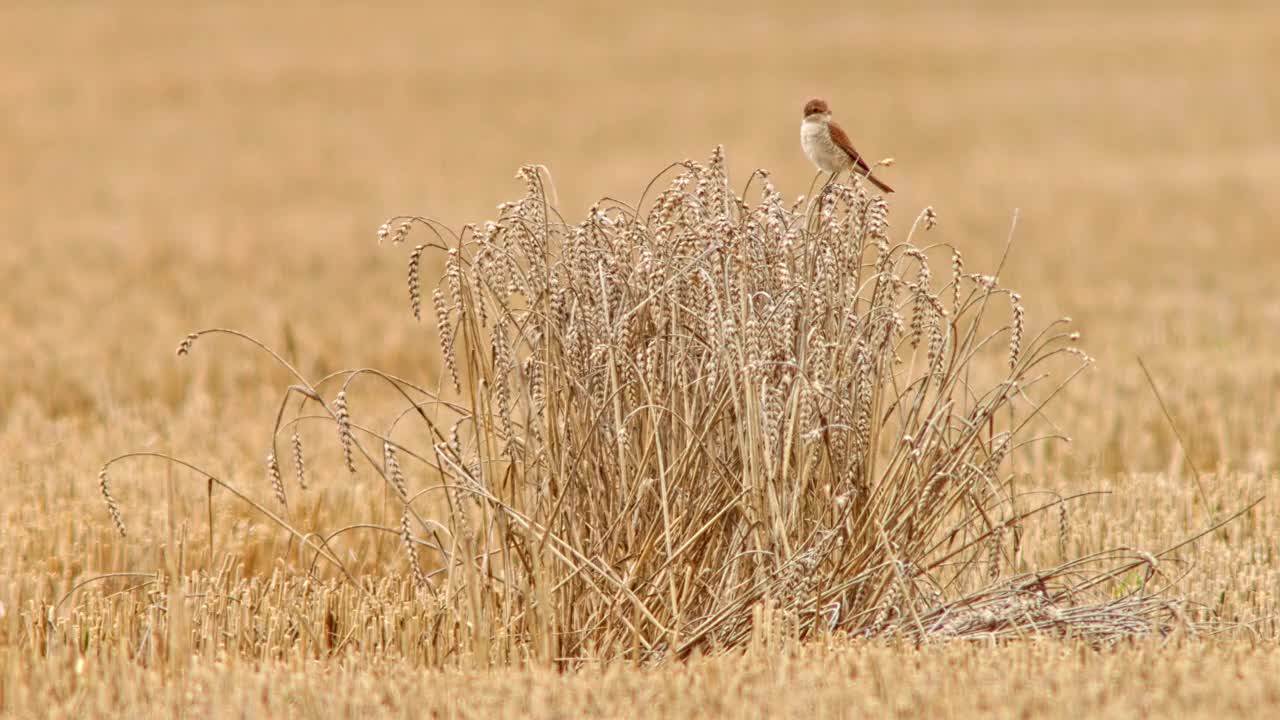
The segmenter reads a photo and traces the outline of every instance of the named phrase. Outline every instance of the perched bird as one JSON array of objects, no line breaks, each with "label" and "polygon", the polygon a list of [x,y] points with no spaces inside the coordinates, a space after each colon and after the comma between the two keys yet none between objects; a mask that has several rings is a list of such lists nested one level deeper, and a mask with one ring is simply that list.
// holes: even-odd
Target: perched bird
[{"label": "perched bird", "polygon": [[893,189],[872,175],[872,169],[854,148],[844,130],[833,120],[827,102],[820,98],[812,98],[805,104],[801,132],[801,143],[806,156],[822,171],[836,173],[848,170],[861,176],[886,193],[892,193]]}]

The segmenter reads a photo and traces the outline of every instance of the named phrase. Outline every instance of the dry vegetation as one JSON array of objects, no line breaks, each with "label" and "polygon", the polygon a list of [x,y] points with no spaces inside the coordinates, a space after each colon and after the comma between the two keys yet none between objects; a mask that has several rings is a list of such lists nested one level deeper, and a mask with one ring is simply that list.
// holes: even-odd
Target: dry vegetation
[{"label": "dry vegetation", "polygon": [[[11,235],[2,254],[0,453],[6,496],[0,515],[0,715],[399,715],[460,717],[741,715],[1268,716],[1280,699],[1276,677],[1277,343],[1273,273],[1280,95],[1266,75],[1280,60],[1280,17],[1266,3],[1215,11],[1128,9],[1023,10],[996,3],[965,13],[935,7],[775,19],[766,5],[736,4],[732,13],[651,6],[610,13],[581,6],[549,14],[397,11],[8,7],[0,15],[0,145],[10,160],[0,197]],[[896,155],[890,210],[852,186],[815,194],[795,136],[801,99],[823,91],[869,155]],[[443,222],[385,228],[406,250],[375,247],[370,229],[401,211],[427,212]],[[176,361],[171,344],[200,325],[238,328],[277,352],[277,359],[224,332],[193,338]],[[661,163],[724,144],[729,156],[676,168],[639,196]],[[105,476],[120,515],[106,512],[94,475],[106,458],[138,449]],[[511,170],[530,159],[555,173],[557,204],[536,170],[510,185]],[[1190,544],[1160,554],[1265,495],[1260,506]],[[1006,646],[934,641],[945,635],[1024,637]],[[1079,362],[1074,329],[1097,363],[1055,394]],[[1004,257],[1014,206],[1021,208],[1012,251]],[[405,303],[404,255],[415,267]],[[707,82],[725,71],[750,82]]]}]

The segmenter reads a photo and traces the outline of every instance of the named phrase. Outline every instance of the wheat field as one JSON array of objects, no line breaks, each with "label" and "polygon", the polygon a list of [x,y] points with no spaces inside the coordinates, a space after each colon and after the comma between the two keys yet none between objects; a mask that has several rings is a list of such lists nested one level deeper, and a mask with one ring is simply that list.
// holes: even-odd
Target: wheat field
[{"label": "wheat field", "polygon": [[[474,8],[213,5],[182,10],[144,2],[12,4],[0,9],[0,215],[8,219],[0,300],[0,478],[0,714],[7,717],[246,716],[333,717],[1273,717],[1277,708],[1280,478],[1280,310],[1274,273],[1280,170],[1280,11],[1271,3],[1008,3],[815,4],[789,11],[770,3],[653,3],[612,8],[569,0],[532,7]],[[284,389],[298,380],[235,338],[203,335],[183,358],[173,349],[192,330],[233,327],[265,342],[309,379],[344,368],[375,368],[433,389],[449,374],[433,319],[432,292],[449,286],[444,254],[422,255],[420,323],[410,310],[405,267],[421,228],[402,245],[377,241],[378,227],[391,215],[427,215],[454,229],[496,218],[526,191],[516,171],[529,162],[547,167],[561,214],[575,224],[604,196],[635,204],[649,181],[672,162],[707,159],[721,145],[730,186],[741,190],[754,168],[766,168],[785,205],[814,188],[796,133],[804,99],[822,94],[868,158],[891,158],[888,237],[902,242],[925,206],[937,212],[927,242],[955,247],[971,273],[999,273],[999,284],[1019,291],[1030,329],[1068,315],[1093,363],[1055,398],[1038,430],[1071,439],[1014,452],[999,475],[1029,498],[1086,495],[1027,524],[996,564],[995,581],[1113,548],[1143,561],[1099,587],[1098,603],[1125,597],[1138,585],[1177,608],[1160,632],[1099,644],[1088,633],[921,642],[906,635],[817,631],[765,603],[742,609],[744,626],[675,660],[608,650],[663,647],[636,614],[656,607],[652,627],[674,626],[691,594],[664,586],[661,602],[619,612],[583,589],[584,617],[627,616],[593,640],[570,647],[568,627],[529,643],[496,644],[475,624],[439,631],[423,584],[407,570],[397,496],[365,465],[352,477],[333,427],[307,429],[307,492],[294,479],[288,430],[274,449],[291,498],[282,510],[263,463]],[[96,479],[104,461],[130,451],[172,455],[197,465],[304,533],[342,532],[312,552],[260,510],[178,465],[146,461],[112,466],[110,491],[128,528],[121,537]],[[353,421],[396,409],[396,398],[351,392]],[[935,277],[950,276],[946,253],[932,257]],[[389,469],[379,443],[366,446]],[[555,587],[584,582],[570,572]]]}]

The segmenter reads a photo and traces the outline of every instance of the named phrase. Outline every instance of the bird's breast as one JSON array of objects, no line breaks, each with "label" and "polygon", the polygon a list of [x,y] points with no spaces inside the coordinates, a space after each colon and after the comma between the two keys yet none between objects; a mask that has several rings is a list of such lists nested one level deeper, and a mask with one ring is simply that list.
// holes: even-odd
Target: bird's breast
[{"label": "bird's breast", "polygon": [[842,158],[838,154],[839,149],[832,140],[827,126],[823,123],[805,120],[801,126],[801,143],[806,156],[820,169],[827,172],[834,172],[843,168]]}]

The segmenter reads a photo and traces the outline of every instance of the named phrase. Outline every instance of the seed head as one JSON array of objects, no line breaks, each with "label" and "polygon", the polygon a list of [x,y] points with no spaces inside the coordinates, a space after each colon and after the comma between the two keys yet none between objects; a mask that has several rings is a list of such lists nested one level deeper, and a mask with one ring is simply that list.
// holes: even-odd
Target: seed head
[{"label": "seed head", "polygon": [[299,434],[295,430],[292,435],[291,440],[291,451],[297,480],[300,488],[304,490],[307,488],[306,480],[304,456],[302,442]]},{"label": "seed head", "polygon": [[111,493],[107,468],[104,466],[100,471],[98,478],[100,489],[106,503],[108,511],[117,529],[122,537],[126,536],[126,529],[122,519],[118,503]]},{"label": "seed head", "polygon": [[396,227],[394,235],[392,235],[391,240],[392,244],[398,244],[403,242],[409,234],[412,228],[412,224],[410,220],[404,220]]},{"label": "seed head", "polygon": [[268,453],[266,458],[267,474],[277,501],[282,505],[287,505],[286,497],[281,475],[276,455],[274,451]]},{"label": "seed head", "polygon": [[390,441],[384,441],[384,471],[388,479],[393,485],[402,497],[407,497],[407,486],[404,475],[398,462],[395,447]]},{"label": "seed head", "polygon": [[339,392],[334,402],[333,407],[345,464],[350,473],[354,474],[356,470],[354,462],[354,441],[350,421],[346,390]]},{"label": "seed head", "polygon": [[426,245],[420,245],[415,247],[410,256],[408,268],[408,290],[411,307],[415,319],[420,321],[421,315],[420,272],[420,259]]},{"label": "seed head", "polygon": [[1019,293],[1012,293],[1010,297],[1013,308],[1013,318],[1010,336],[1009,363],[1011,370],[1016,369],[1021,350],[1025,321],[1025,310],[1020,301],[1021,299]]}]

